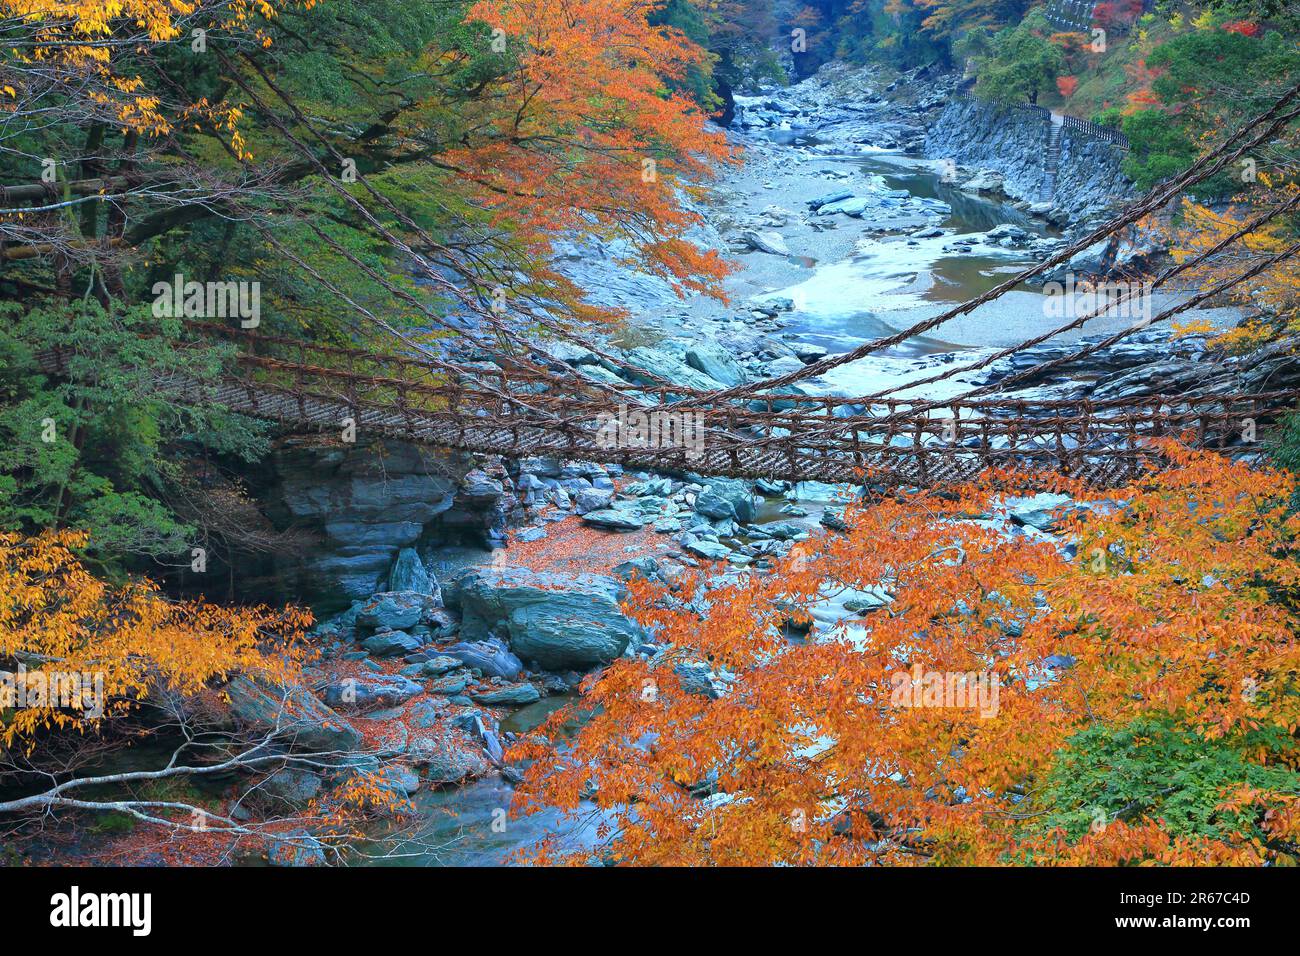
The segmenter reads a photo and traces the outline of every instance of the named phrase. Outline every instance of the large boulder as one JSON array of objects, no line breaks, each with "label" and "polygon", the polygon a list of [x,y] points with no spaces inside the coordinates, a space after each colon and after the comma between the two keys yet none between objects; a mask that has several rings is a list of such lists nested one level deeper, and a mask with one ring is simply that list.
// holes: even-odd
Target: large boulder
[{"label": "large boulder", "polygon": [[419,652],[423,645],[420,639],[403,631],[384,631],[362,641],[362,646],[373,655],[381,657],[405,655]]},{"label": "large boulder", "polygon": [[594,488],[585,488],[577,491],[574,498],[576,511],[580,515],[609,508],[613,500],[615,493],[613,489],[602,489]]},{"label": "large boulder", "polygon": [[479,670],[486,676],[514,680],[522,673],[523,667],[518,657],[510,651],[506,644],[496,638],[461,642],[445,649],[444,654],[462,662],[465,666]]},{"label": "large boulder", "polygon": [[790,251],[784,239],[779,233],[772,231],[745,230],[741,234],[742,241],[752,249],[774,255],[781,256],[790,256]]},{"label": "large boulder", "polygon": [[844,214],[856,218],[861,218],[872,203],[871,199],[864,197],[850,197],[822,205],[817,211],[819,215]]},{"label": "large boulder", "polygon": [[606,508],[587,512],[581,516],[585,523],[610,530],[621,531],[640,530],[647,522],[638,514],[625,508]]},{"label": "large boulder", "polygon": [[410,678],[399,675],[367,675],[339,679],[326,686],[324,693],[326,702],[335,707],[366,709],[382,706],[393,707],[425,692],[423,686]]},{"label": "large boulder", "polygon": [[685,360],[688,365],[726,386],[735,386],[745,383],[746,374],[731,353],[713,341],[703,340],[692,345],[685,353]]},{"label": "large boulder", "polygon": [[[723,386],[713,378],[662,350],[646,346],[639,346],[628,350],[625,354],[631,364],[671,384],[707,391],[717,390]],[[633,380],[636,384],[647,385],[654,384],[648,376],[632,373]]]},{"label": "large boulder", "polygon": [[379,745],[388,754],[401,757],[420,769],[424,778],[434,784],[447,784],[482,775],[491,769],[491,765],[479,746],[443,729],[409,728],[400,723],[394,723],[380,733]]},{"label": "large boulder", "polygon": [[1025,498],[1010,498],[1005,502],[1010,517],[1017,524],[1030,527],[1047,533],[1057,526],[1057,512],[1071,502],[1070,496],[1044,492]]},{"label": "large boulder", "polygon": [[852,190],[842,189],[830,192],[807,202],[807,204],[812,210],[816,211],[829,204],[839,202],[853,197]]},{"label": "large boulder", "polygon": [[707,489],[698,495],[695,504],[695,511],[702,516],[713,519],[724,519],[736,517],[734,505],[727,499],[711,490]]},{"label": "large boulder", "polygon": [[357,627],[373,629],[387,628],[396,631],[406,630],[422,623],[429,623],[433,620],[441,602],[430,594],[413,591],[394,591],[375,594],[359,607],[356,617]]},{"label": "large boulder", "polygon": [[472,693],[471,698],[478,703],[490,706],[520,706],[533,703],[540,699],[540,693],[534,685],[527,683],[509,685]]},{"label": "large boulder", "polygon": [[463,635],[472,640],[485,639],[491,632],[506,638],[512,651],[522,659],[551,670],[582,670],[609,662],[620,656],[631,641],[643,641],[645,632],[618,609],[623,586],[613,578],[588,574],[556,574],[535,572],[524,568],[492,568],[474,572],[462,582]]},{"label": "large boulder", "polygon": [[324,844],[302,827],[286,833],[273,834],[267,838],[267,861],[271,866],[286,867],[299,867],[326,866],[327,862]]},{"label": "large boulder", "polygon": [[432,733],[413,733],[406,751],[410,760],[422,769],[424,778],[434,784],[448,784],[483,775],[490,770],[491,766],[486,756],[481,750],[465,746],[440,734]]},{"label": "large boulder", "polygon": [[436,580],[430,574],[414,548],[404,548],[398,554],[389,575],[388,588],[390,592],[412,591],[433,596],[440,601]]},{"label": "large boulder", "polygon": [[708,480],[705,489],[696,500],[696,509],[700,514],[713,518],[727,518],[732,517],[743,522],[750,522],[755,519],[761,499],[754,495],[749,484],[743,480],[717,478]]},{"label": "large boulder", "polygon": [[355,750],[361,745],[362,737],[346,720],[307,689],[297,685],[270,686],[254,682],[245,676],[237,676],[228,683],[225,690],[230,702],[231,713],[237,721],[260,733],[275,731],[276,737],[299,749],[317,753]]},{"label": "large boulder", "polygon": [[319,795],[324,783],[322,776],[312,771],[290,767],[284,767],[274,773],[261,783],[259,788],[262,793],[276,801],[280,801],[296,806],[304,806]]}]

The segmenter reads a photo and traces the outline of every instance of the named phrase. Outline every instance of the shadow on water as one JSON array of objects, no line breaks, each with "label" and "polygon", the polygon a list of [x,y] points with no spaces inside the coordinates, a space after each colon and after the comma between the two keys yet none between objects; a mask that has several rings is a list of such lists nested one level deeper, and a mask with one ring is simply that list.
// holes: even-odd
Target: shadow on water
[{"label": "shadow on water", "polygon": [[1055,234],[1044,223],[1009,204],[964,192],[954,183],[948,183],[926,162],[895,153],[878,153],[854,158],[854,163],[866,173],[880,175],[890,189],[904,189],[916,196],[941,200],[951,206],[952,212],[942,225],[959,233],[983,232],[1003,223],[1011,223],[1041,235]]}]

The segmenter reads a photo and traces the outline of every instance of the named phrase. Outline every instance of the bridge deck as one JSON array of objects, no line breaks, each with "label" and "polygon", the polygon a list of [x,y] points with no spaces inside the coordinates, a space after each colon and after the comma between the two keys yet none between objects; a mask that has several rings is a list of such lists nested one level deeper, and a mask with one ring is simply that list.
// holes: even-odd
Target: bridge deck
[{"label": "bridge deck", "polygon": [[[1102,402],[992,398],[941,405],[920,400],[858,401],[841,397],[762,393],[729,403],[711,403],[689,388],[603,387],[577,377],[558,388],[554,380],[523,380],[489,367],[449,375],[420,360],[223,330],[242,344],[226,376],[212,383],[176,375],[158,381],[158,387],[191,402],[212,404],[288,427],[340,433],[351,420],[358,433],[400,438],[463,452],[517,456],[551,456],[643,468],[735,477],[870,483],[883,486],[929,486],[967,480],[990,468],[1017,469],[1029,475],[1064,475],[1103,488],[1124,484],[1161,460],[1150,439],[1172,435],[1198,446],[1242,451],[1241,433],[1256,429],[1297,400],[1295,391],[1233,396],[1170,396]],[[40,357],[51,374],[67,374],[75,354],[53,348]]]}]

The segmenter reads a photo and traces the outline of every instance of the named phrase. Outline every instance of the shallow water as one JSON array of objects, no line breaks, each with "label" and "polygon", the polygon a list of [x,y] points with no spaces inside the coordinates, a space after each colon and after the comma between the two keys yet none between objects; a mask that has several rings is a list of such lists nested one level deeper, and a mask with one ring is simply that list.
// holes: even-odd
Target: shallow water
[{"label": "shallow water", "polygon": [[[551,809],[526,817],[510,811],[515,788],[496,772],[464,785],[419,790],[413,798],[417,823],[413,832],[382,831],[366,849],[371,856],[362,862],[366,865],[410,866],[498,866],[510,863],[512,855],[528,849],[547,836],[556,835],[562,848],[570,851],[594,848],[598,843],[597,827],[600,817],[593,804],[584,804],[585,816],[576,822]],[[577,694],[560,694],[511,711],[500,723],[500,733],[524,734],[541,724],[555,711],[575,705]],[[581,715],[577,711],[563,726],[562,737],[570,739],[581,725]]]},{"label": "shallow water", "polygon": [[[856,254],[839,262],[818,264],[806,279],[771,294],[792,298],[795,312],[786,330],[835,354],[847,351],[867,340],[889,335],[927,313],[931,315],[989,290],[1033,261],[1024,252],[978,243],[969,254],[944,250],[956,240],[1009,222],[1043,234],[1044,228],[1008,204],[965,194],[943,180],[930,164],[897,154],[873,153],[866,156],[843,157],[843,161],[859,167],[864,176],[880,175],[890,189],[905,189],[917,196],[940,199],[952,206],[952,212],[939,223],[946,235],[924,239],[893,237],[863,240]],[[964,344],[939,337],[918,336],[897,348],[880,353],[886,357],[905,358],[957,350]],[[907,312],[907,322],[889,314]]]}]

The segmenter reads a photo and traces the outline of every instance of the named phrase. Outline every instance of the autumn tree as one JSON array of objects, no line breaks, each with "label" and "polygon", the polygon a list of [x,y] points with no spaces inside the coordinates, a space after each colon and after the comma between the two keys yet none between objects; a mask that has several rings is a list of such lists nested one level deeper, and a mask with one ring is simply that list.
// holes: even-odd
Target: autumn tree
[{"label": "autumn tree", "polygon": [[[1183,201],[1178,218],[1167,227],[1173,259],[1180,264],[1215,247],[1221,240],[1248,227],[1261,209],[1278,208],[1288,211],[1260,227],[1248,230],[1241,241],[1187,270],[1186,277],[1200,288],[1212,288],[1234,274],[1238,274],[1282,253],[1295,242],[1296,209],[1300,185],[1289,177],[1259,171],[1247,166],[1239,170],[1251,180],[1242,184],[1242,198],[1251,200],[1219,210],[1189,199]],[[1290,256],[1266,267],[1248,288],[1237,287],[1228,294],[1230,300],[1245,311],[1244,319],[1233,329],[1212,336],[1211,343],[1237,355],[1250,352],[1283,336],[1300,336],[1300,268]],[[1181,325],[1181,331],[1211,332],[1209,325]]]},{"label": "autumn tree", "polygon": [[[1248,115],[1274,101],[1293,83],[1298,63],[1293,43],[1280,30],[1256,37],[1225,29],[1213,18],[1155,48],[1150,55],[1132,65],[1130,80],[1138,95],[1132,99],[1122,126],[1133,148],[1123,167],[1141,190],[1183,170],[1222,138],[1236,116]],[[1241,178],[1230,170],[1197,187],[1201,199],[1224,198],[1240,190]],[[1292,164],[1293,144],[1285,137],[1253,159],[1257,166]]]},{"label": "autumn tree", "polygon": [[[1300,717],[1296,534],[1292,477],[1168,446],[1171,469],[1104,497],[1073,488],[1076,502],[1057,513],[1059,541],[1014,532],[1003,516],[1002,492],[984,484],[887,497],[847,509],[845,530],[807,543],[771,573],[706,586],[703,576],[670,588],[634,580],[630,609],[664,647],[652,659],[622,660],[584,685],[584,724],[570,748],[545,745],[568,715],[557,715],[517,751],[532,762],[516,802],[525,811],[546,805],[603,815],[601,859],[632,864],[799,864],[1228,863],[1295,862],[1298,831],[1295,731]],[[541,860],[564,859],[567,850],[553,841],[537,853]],[[827,624],[827,601],[843,610]]]},{"label": "autumn tree", "polygon": [[923,29],[934,35],[952,41],[971,31],[996,31],[1004,27],[1016,25],[1034,5],[1026,0],[913,0],[926,16],[921,24]]},{"label": "autumn tree", "polygon": [[[11,837],[32,821],[116,814],[165,832],[203,833],[259,846],[289,823],[284,814],[234,819],[221,800],[192,788],[197,781],[244,777],[248,789],[275,770],[359,760],[360,755],[331,747],[303,730],[313,715],[295,685],[308,652],[301,638],[311,616],[293,609],[239,608],[171,601],[144,579],[113,586],[91,575],[75,553],[86,545],[85,534],[53,531],[32,539],[0,533],[0,786],[0,820]],[[360,772],[331,806],[300,808],[292,821],[299,826],[308,820],[343,841],[355,825],[347,821],[385,791]],[[221,685],[234,676],[262,687],[266,706],[244,732],[231,726]],[[155,754],[114,769],[112,756],[133,745]]]}]

